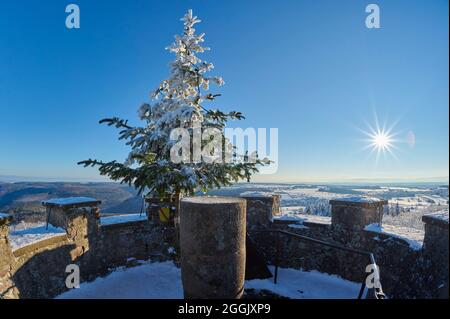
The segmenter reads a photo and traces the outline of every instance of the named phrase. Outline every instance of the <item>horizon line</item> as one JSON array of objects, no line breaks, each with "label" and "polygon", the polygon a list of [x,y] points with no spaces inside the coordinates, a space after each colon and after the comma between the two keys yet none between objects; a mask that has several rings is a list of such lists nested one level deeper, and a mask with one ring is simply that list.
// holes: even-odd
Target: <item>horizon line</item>
[{"label": "horizon line", "polygon": [[[320,183],[329,184],[337,184],[339,183],[344,184],[359,183],[357,184],[366,183],[376,183],[383,184],[390,183],[394,184],[399,183],[440,183],[449,184],[449,176],[442,176],[440,177],[408,178],[360,178],[338,179],[320,179],[314,180],[308,179],[296,181],[288,180],[283,181],[282,179],[276,180],[254,180],[249,182],[249,183],[260,184],[322,184]],[[54,182],[93,183],[121,183],[118,181],[114,181],[107,178],[77,177],[46,177],[38,176],[40,177],[11,175],[0,175],[0,182],[8,183],[25,182]],[[238,183],[247,183],[244,181],[239,181]]]}]

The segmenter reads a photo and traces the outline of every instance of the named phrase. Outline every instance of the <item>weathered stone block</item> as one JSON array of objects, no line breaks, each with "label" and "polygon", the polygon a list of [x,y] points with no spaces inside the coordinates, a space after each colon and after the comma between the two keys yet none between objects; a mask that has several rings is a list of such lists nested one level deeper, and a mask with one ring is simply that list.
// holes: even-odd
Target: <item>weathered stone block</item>
[{"label": "weathered stone block", "polygon": [[247,229],[249,230],[266,229],[271,227],[273,220],[273,216],[279,215],[280,207],[280,195],[244,195],[239,196],[247,200]]},{"label": "weathered stone block", "polygon": [[243,295],[245,272],[246,242],[246,202],[243,198],[221,197],[211,197],[197,197],[185,198],[181,200],[180,222],[181,266],[183,287],[185,298],[239,298]]},{"label": "weathered stone block", "polygon": [[84,223],[78,218],[81,217],[85,218],[87,213],[91,214],[93,224],[99,217],[99,212],[98,205],[102,202],[92,198],[78,197],[74,197],[72,198],[57,198],[42,202],[42,205],[46,207],[47,211],[47,219],[49,223],[57,227],[60,227],[66,230],[70,236],[69,232],[74,225]]},{"label": "weathered stone block", "polygon": [[425,224],[425,233],[423,249],[424,249],[424,257],[430,261],[428,271],[429,275],[433,277],[431,285],[434,289],[433,293],[435,297],[444,298],[449,298],[448,284],[449,278],[449,214],[448,209],[443,211],[425,215],[421,218]]},{"label": "weathered stone block", "polygon": [[0,299],[7,299],[18,298],[18,292],[12,279],[12,275],[11,273],[12,269],[11,265],[13,264],[14,260],[14,256],[12,252],[11,248],[9,244],[8,237],[9,232],[8,225],[13,219],[11,215],[0,213]]},{"label": "weathered stone block", "polygon": [[0,214],[0,271],[5,268],[5,266],[10,264],[11,263],[12,255],[11,247],[10,247],[8,239],[9,230],[8,225],[12,220],[12,216],[5,214]]},{"label": "weathered stone block", "polygon": [[375,198],[366,197],[360,196],[362,197],[350,197],[332,200],[330,202],[332,209],[332,226],[339,229],[340,228],[348,230],[363,230],[365,226],[374,223],[381,223],[383,216],[383,205],[387,205],[387,201]]}]

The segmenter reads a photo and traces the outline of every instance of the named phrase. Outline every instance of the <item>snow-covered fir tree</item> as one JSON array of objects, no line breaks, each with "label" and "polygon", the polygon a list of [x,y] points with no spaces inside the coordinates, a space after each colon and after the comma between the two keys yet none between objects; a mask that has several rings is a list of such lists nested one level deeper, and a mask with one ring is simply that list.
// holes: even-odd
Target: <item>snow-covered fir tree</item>
[{"label": "snow-covered fir tree", "polygon": [[[120,129],[119,139],[125,140],[131,148],[128,158],[122,163],[115,161],[106,162],[90,159],[78,163],[87,166],[98,166],[100,174],[133,186],[141,192],[145,191],[163,198],[169,194],[178,197],[184,194],[192,194],[199,190],[205,191],[212,188],[227,186],[242,179],[249,180],[252,174],[258,171],[257,166],[268,164],[268,160],[245,161],[249,157],[236,154],[234,148],[229,148],[229,142],[223,138],[223,144],[228,151],[232,150],[234,160],[230,162],[223,161],[210,163],[189,161],[175,164],[170,157],[170,150],[177,141],[170,138],[171,131],[176,128],[187,128],[192,136],[195,127],[210,128],[224,129],[228,120],[239,120],[244,118],[240,112],[234,111],[227,113],[211,108],[207,104],[213,103],[220,94],[206,93],[212,84],[219,86],[225,84],[221,77],[208,75],[214,68],[213,64],[200,59],[197,55],[210,49],[203,46],[204,34],[197,34],[194,26],[201,21],[189,10],[181,20],[184,22],[184,30],[182,35],[176,35],[174,43],[166,48],[176,56],[174,61],[170,64],[170,76],[161,82],[158,88],[151,95],[151,101],[142,105],[138,110],[139,118],[146,124],[140,127],[129,126],[128,121],[114,117],[99,121]],[[223,152],[225,158],[227,152]]]}]

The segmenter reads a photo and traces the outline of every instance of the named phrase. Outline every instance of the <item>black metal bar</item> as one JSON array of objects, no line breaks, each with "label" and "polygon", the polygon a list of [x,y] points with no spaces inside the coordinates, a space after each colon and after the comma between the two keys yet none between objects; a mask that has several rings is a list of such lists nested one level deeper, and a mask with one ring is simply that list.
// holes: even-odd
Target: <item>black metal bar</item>
[{"label": "black metal bar", "polygon": [[46,230],[48,229],[49,221],[52,208],[53,207],[48,207],[47,209],[47,213],[46,226]]},{"label": "black metal bar", "polygon": [[[370,252],[360,250],[347,247],[317,239],[278,229],[265,229],[263,230],[254,230],[254,232],[273,232],[277,233],[277,254],[275,263],[275,271],[274,284],[278,283],[277,282],[279,259],[280,242],[279,235],[282,234],[307,241],[319,244],[333,248],[354,253],[361,255],[367,256],[372,264],[376,266],[374,271],[378,272],[374,255]],[[385,297],[381,287],[379,288],[375,288],[375,298],[380,299],[384,299]],[[366,286],[365,280],[364,279],[358,295],[358,299],[361,299]],[[379,279],[379,272],[378,274],[377,274]]]},{"label": "black metal bar", "polygon": [[330,247],[343,250],[346,251],[356,253],[362,255],[368,256],[372,263],[374,263],[374,258],[372,253],[355,249],[324,241],[309,237],[290,232],[282,230],[272,230],[266,229],[268,230],[254,230],[254,232],[273,232],[280,233],[301,239],[319,244]]},{"label": "black metal bar", "polygon": [[373,254],[371,253],[369,253],[369,257],[372,264],[376,265],[375,259]]},{"label": "black metal bar", "polygon": [[276,254],[275,267],[274,280],[274,284],[277,284],[278,275],[278,271],[280,259],[280,247],[281,249],[280,240],[280,233],[277,233],[276,246]]},{"label": "black metal bar", "polygon": [[[380,282],[380,287],[374,287],[374,298],[379,299],[385,299],[385,295],[383,291]],[[376,275],[377,278],[381,278],[380,275],[379,270],[377,265],[373,254],[371,253],[370,252],[370,257],[372,265],[374,265],[374,272],[378,273]]]},{"label": "black metal bar", "polygon": [[143,199],[140,212],[139,217],[141,217],[143,212],[144,212],[145,208],[145,198],[144,196],[142,197]]},{"label": "black metal bar", "polygon": [[277,284],[278,272],[278,267],[279,269],[278,263],[275,267],[274,276],[274,284]]},{"label": "black metal bar", "polygon": [[366,286],[365,281],[366,280],[363,280],[358,296],[357,300],[358,299],[362,299],[362,296],[364,292]]},{"label": "black metal bar", "polygon": [[286,231],[281,230],[277,230],[278,232],[294,237],[302,239],[306,241],[308,241],[324,245],[330,247],[346,251],[368,256],[369,258],[373,258],[372,254],[368,252],[350,248],[336,244],[312,238],[294,233]]}]

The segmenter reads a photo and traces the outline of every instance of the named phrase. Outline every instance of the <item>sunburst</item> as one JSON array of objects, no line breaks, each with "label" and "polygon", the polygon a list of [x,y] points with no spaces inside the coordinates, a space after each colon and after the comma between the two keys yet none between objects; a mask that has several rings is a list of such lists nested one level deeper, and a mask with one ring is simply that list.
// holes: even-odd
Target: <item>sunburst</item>
[{"label": "sunburst", "polygon": [[393,128],[394,128],[396,123],[392,124],[388,129],[385,124],[381,127],[380,127],[377,116],[375,114],[375,127],[368,125],[368,129],[364,130],[360,130],[369,138],[363,139],[367,144],[363,149],[371,149],[371,153],[376,153],[376,159],[377,163],[382,154],[384,158],[388,154],[397,159],[393,151],[397,148],[395,144],[397,142],[395,138],[397,134],[392,132]]},{"label": "sunburst", "polygon": [[388,152],[393,145],[392,142],[392,135],[389,134],[383,130],[382,131],[378,131],[374,134],[370,134],[371,140],[371,146],[379,151],[384,151],[387,150]]}]

